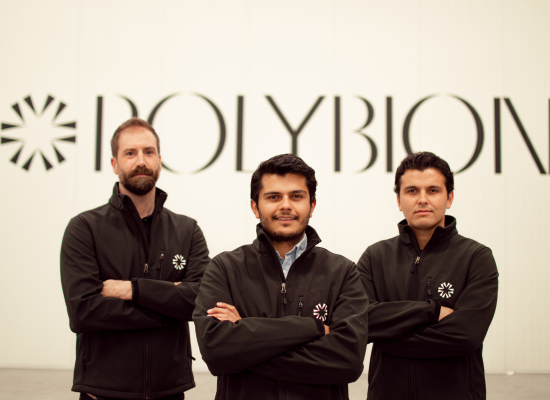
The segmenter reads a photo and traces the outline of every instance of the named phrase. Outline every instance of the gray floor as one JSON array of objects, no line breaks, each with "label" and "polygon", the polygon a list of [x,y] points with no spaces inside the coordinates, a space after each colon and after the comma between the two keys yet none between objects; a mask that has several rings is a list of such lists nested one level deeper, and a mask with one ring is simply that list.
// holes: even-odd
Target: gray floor
[{"label": "gray floor", "polygon": [[[62,370],[35,370],[13,369],[0,369],[0,400],[77,400],[78,396],[70,391],[72,376],[72,371]],[[487,375],[488,400],[550,400],[550,375],[515,375],[511,376],[499,375]],[[205,373],[195,373],[197,387],[186,393],[186,400],[212,400],[215,394],[216,384],[215,377]],[[366,396],[367,383],[365,375],[360,380],[350,385],[350,400],[364,400]]]}]

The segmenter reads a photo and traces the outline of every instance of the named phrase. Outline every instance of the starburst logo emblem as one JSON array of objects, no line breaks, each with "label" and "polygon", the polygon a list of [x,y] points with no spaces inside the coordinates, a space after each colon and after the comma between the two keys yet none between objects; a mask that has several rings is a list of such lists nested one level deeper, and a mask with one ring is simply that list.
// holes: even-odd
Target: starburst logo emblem
[{"label": "starburst logo emblem", "polygon": [[185,267],[186,263],[186,262],[185,258],[181,255],[179,255],[179,254],[175,256],[173,260],[174,268],[181,270]]},{"label": "starburst logo emblem", "polygon": [[438,289],[438,291],[441,297],[446,298],[450,298],[453,293],[454,293],[454,289],[450,283],[447,283],[443,282]]},{"label": "starburst logo emblem", "polygon": [[57,100],[52,96],[48,95],[42,107],[37,109],[30,95],[24,98],[23,107],[17,102],[11,106],[21,122],[1,123],[0,130],[2,134],[0,138],[0,145],[11,145],[18,144],[10,161],[17,165],[21,159],[21,168],[28,172],[34,159],[41,156],[46,172],[54,167],[53,163],[55,159],[59,164],[65,161],[65,157],[61,153],[58,143],[76,143],[76,135],[66,133],[67,129],[72,130],[76,129],[76,122],[60,122],[59,119],[67,104]]},{"label": "starburst logo emblem", "polygon": [[326,321],[328,312],[327,305],[323,303],[324,304],[318,303],[313,311],[313,315],[314,315],[316,319],[322,320],[323,322]]}]

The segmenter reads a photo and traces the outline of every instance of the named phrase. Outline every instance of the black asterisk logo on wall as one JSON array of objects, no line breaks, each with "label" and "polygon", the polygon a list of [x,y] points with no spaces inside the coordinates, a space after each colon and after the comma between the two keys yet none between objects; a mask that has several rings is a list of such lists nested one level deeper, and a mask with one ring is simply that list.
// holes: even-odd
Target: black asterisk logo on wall
[{"label": "black asterisk logo on wall", "polygon": [[76,143],[76,134],[67,136],[66,129],[76,130],[76,122],[59,122],[59,118],[66,106],[62,101],[57,101],[53,96],[48,95],[41,110],[36,108],[30,95],[24,98],[24,110],[17,101],[12,107],[21,122],[15,123],[1,123],[0,145],[19,144],[10,160],[13,163],[17,165],[21,164],[21,168],[28,172],[34,159],[41,156],[44,166],[47,171],[54,167],[52,163],[56,158],[58,163],[64,163],[65,159],[55,142]]}]

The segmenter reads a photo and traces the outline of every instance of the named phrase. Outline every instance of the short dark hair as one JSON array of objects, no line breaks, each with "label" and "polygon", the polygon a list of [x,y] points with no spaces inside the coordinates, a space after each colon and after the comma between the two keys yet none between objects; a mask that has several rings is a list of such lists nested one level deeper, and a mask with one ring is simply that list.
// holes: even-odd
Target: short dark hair
[{"label": "short dark hair", "polygon": [[300,175],[306,177],[306,185],[308,189],[310,197],[310,205],[315,201],[315,197],[317,182],[315,176],[315,171],[310,167],[299,157],[292,154],[280,154],[260,163],[258,167],[252,176],[250,197],[258,205],[259,194],[263,187],[262,179],[264,174],[274,174],[283,176],[289,173]]},{"label": "short dark hair", "polygon": [[142,127],[152,132],[156,139],[157,147],[157,151],[160,155],[160,143],[159,136],[151,125],[146,121],[136,117],[132,117],[119,126],[116,130],[111,140],[111,144],[112,156],[116,159],[118,154],[119,146],[119,137],[122,131],[128,128],[133,127]]},{"label": "short dark hair", "polygon": [[445,178],[445,183],[448,196],[454,189],[454,176],[447,162],[431,152],[418,152],[409,155],[403,159],[396,171],[394,191],[398,195],[400,194],[401,180],[401,176],[408,170],[416,170],[423,171],[429,168],[433,168],[439,171]]}]

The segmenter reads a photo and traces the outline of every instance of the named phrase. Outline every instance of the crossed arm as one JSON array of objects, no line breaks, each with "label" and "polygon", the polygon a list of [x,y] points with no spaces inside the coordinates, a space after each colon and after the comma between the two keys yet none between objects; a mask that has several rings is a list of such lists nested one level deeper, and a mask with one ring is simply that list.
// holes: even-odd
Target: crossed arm
[{"label": "crossed arm", "polygon": [[[238,320],[242,319],[239,314],[237,309],[233,306],[222,302],[218,302],[214,308],[207,310],[207,315],[210,317],[216,318],[220,321],[229,321],[233,323],[237,322]],[[330,327],[323,324],[324,326],[325,335],[330,333]]]},{"label": "crossed arm", "polygon": [[[467,282],[464,289],[459,295],[453,309],[442,307],[437,319],[433,319],[432,305],[428,302],[416,301],[382,302],[373,301],[369,306],[369,342],[374,342],[379,349],[395,356],[411,358],[432,358],[447,357],[466,354],[479,348],[482,344],[496,309],[498,286],[498,273],[494,259],[489,248],[482,248],[475,254],[470,262]],[[367,251],[360,261],[361,277],[369,298],[376,299],[376,292],[370,271],[370,266]]]},{"label": "crossed arm", "polygon": [[321,331],[313,318],[292,315],[278,318],[241,317],[237,309],[232,305],[231,293],[223,267],[213,259],[204,276],[193,317],[201,353],[211,372],[215,375],[235,373],[248,369],[258,374],[277,380],[307,384],[339,384],[351,382],[357,379],[362,370],[367,338],[367,299],[361,286],[358,274],[354,265],[349,269],[335,305],[330,329],[321,324]]},{"label": "crossed arm", "polygon": [[195,225],[185,280],[180,283],[144,279],[139,282],[140,294],[137,300],[130,281],[110,280],[102,281],[99,276],[100,267],[97,260],[96,250],[92,231],[83,219],[75,217],[70,222],[65,232],[61,252],[61,277],[64,295],[70,320],[71,328],[75,333],[94,330],[141,329],[159,327],[171,322],[172,318],[190,320],[196,295],[198,291],[200,279],[208,261],[208,252],[201,230]]}]

